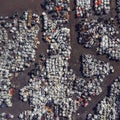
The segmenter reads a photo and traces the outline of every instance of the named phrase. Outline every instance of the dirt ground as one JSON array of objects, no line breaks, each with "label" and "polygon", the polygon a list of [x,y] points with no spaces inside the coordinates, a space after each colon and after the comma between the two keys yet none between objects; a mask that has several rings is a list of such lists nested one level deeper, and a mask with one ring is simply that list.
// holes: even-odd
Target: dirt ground
[{"label": "dirt ground", "polygon": [[[103,60],[107,62],[109,62],[109,59],[104,55],[96,55],[95,49],[87,49],[82,46],[78,44],[77,39],[77,32],[75,28],[75,26],[79,23],[80,19],[76,19],[75,16],[75,7],[73,1],[75,0],[71,0],[71,10],[72,10],[70,14],[70,22],[68,26],[70,27],[71,31],[71,40],[72,52],[70,62],[69,60],[70,66],[74,71],[77,76],[81,76],[80,69],[80,55],[85,54],[91,54],[95,55],[97,59]],[[0,16],[4,16],[8,15],[8,16],[17,11],[20,13],[25,10],[29,9],[33,9],[32,10],[40,15],[42,15],[41,14],[43,10],[41,7],[41,2],[42,4],[43,0],[0,0],[0,5],[1,3],[0,10]],[[34,63],[32,63],[30,68],[26,69],[24,72],[20,73],[19,74],[19,75],[12,80],[12,83],[16,85],[14,97],[13,95],[13,107],[9,108],[0,108],[0,113],[2,112],[6,112],[14,114],[15,116],[14,120],[18,120],[17,116],[18,116],[20,112],[30,109],[28,103],[23,102],[20,100],[19,99],[19,89],[23,87],[27,82],[29,78],[28,73],[34,66]],[[77,114],[75,114],[73,119],[76,120],[85,120],[86,115],[89,113],[93,113],[93,110],[99,101],[104,98],[105,95],[107,95],[107,92],[108,88],[115,78],[120,75],[119,73],[120,69],[120,62],[110,61],[111,65],[113,65],[115,70],[116,71],[112,74],[107,76],[104,81],[102,85],[103,89],[103,92],[98,96],[94,97],[87,107],[85,108],[79,107],[81,108],[77,111],[81,114],[78,117]],[[38,48],[36,58],[36,63],[39,59],[38,57],[40,53],[45,53],[46,55],[46,51],[48,46],[43,40],[42,42],[42,32],[40,31],[38,36],[40,41],[40,44]],[[115,18],[115,6],[114,1],[112,1],[111,6],[111,12],[109,16],[114,16]],[[105,17],[107,16],[102,16]]]}]

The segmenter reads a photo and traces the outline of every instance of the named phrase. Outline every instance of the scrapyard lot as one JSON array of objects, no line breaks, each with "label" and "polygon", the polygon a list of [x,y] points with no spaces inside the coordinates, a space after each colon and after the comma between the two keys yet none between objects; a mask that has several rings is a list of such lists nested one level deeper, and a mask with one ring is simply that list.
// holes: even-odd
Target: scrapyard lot
[{"label": "scrapyard lot", "polygon": [[[74,71],[76,75],[81,77],[80,66],[81,64],[80,59],[80,55],[85,54],[91,54],[97,56],[95,57],[106,62],[110,62],[113,66],[115,70],[115,72],[107,76],[102,84],[103,91],[99,96],[93,97],[89,104],[86,108],[80,107],[81,108],[77,111],[81,114],[76,114],[74,118],[72,119],[77,120],[85,120],[87,114],[92,112],[93,114],[93,109],[95,108],[97,103],[102,99],[104,98],[107,93],[107,87],[111,85],[112,81],[119,76],[120,67],[119,69],[120,64],[119,62],[113,61],[106,58],[106,55],[96,55],[96,52],[94,48],[90,49],[87,49],[82,46],[83,45],[78,44],[78,39],[77,41],[78,34],[75,26],[79,23],[80,19],[81,18],[75,18],[75,4],[72,2],[71,1],[70,8],[71,6],[70,18],[70,22],[68,25],[69,28],[70,26],[71,38],[71,44],[72,48],[71,59],[69,60],[70,66]],[[13,107],[11,108],[0,108],[0,112],[6,112],[11,113],[15,115],[15,120],[17,120],[17,116],[20,115],[18,114],[25,110],[30,109],[28,104],[26,103],[21,102],[21,100],[19,100],[19,95],[18,97],[19,89],[20,89],[26,84],[29,79],[28,75],[27,75],[29,71],[33,68],[34,68],[34,63],[32,63],[30,67],[25,70],[25,71],[21,73],[20,72],[18,76],[13,78],[12,82],[16,85],[14,97],[13,95]],[[31,10],[36,12],[37,14],[41,15],[41,14],[43,10],[40,5],[43,1],[39,0],[39,1],[32,0],[28,1],[29,0],[24,1],[22,0],[18,1],[14,0],[11,2],[7,0],[6,1],[0,0],[2,5],[0,9],[0,15],[3,16],[12,15],[10,14],[15,12],[13,11],[17,11],[19,12],[23,11],[27,9],[31,9]],[[46,51],[48,44],[42,41],[42,36],[41,29],[39,35],[40,44],[38,50],[37,49],[36,62],[40,61],[39,60],[39,54],[42,53],[46,54]],[[111,10],[109,15],[102,15],[109,20],[109,18],[110,16],[115,17],[116,15],[115,7],[116,8],[114,1],[111,1],[114,3],[111,3]],[[115,18],[115,24],[117,29],[119,30],[118,23],[117,25],[117,21]],[[91,16],[91,17],[95,18],[98,16]],[[41,24],[40,27],[42,26]]]}]

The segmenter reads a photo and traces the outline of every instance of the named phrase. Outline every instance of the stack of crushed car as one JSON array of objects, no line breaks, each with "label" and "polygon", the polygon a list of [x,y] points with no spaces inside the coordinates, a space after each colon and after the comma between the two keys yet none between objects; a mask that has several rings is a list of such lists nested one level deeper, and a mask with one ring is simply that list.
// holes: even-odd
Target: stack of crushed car
[{"label": "stack of crushed car", "polygon": [[[47,50],[48,56],[49,57],[42,60],[43,64],[39,63],[36,64],[34,70],[29,73],[31,77],[29,81],[28,85],[24,86],[20,91],[20,97],[24,102],[29,101],[30,105],[32,109],[31,111],[28,110],[23,112],[19,115],[19,119],[21,120],[25,120],[26,118],[31,120],[34,119],[41,119],[42,117],[48,120],[60,119],[61,117],[65,117],[70,120],[72,119],[72,113],[75,113],[76,111],[79,107],[81,105],[85,107],[87,106],[89,101],[91,100],[91,96],[99,95],[102,91],[101,85],[101,81],[97,78],[95,77],[87,81],[85,79],[81,78],[77,78],[72,69],[68,68],[70,67],[68,61],[70,58],[71,51],[70,36],[70,30],[54,20],[50,19],[47,13],[43,12],[42,14],[43,20],[43,39],[49,42],[49,46]],[[50,39],[46,39],[46,38],[46,37]],[[76,96],[75,98],[73,97]]]},{"label": "stack of crushed car", "polygon": [[119,62],[120,58],[120,40],[118,36],[119,32],[119,31],[116,30],[114,24],[113,25],[113,20],[112,17],[109,21],[103,20],[104,21],[98,20],[93,20],[89,21],[86,19],[87,20],[83,23],[82,21],[79,25],[79,43],[84,45],[87,48],[96,48],[96,51],[100,54],[104,54],[109,55],[107,56],[111,59],[118,60]]},{"label": "stack of crushed car", "polygon": [[15,118],[13,117],[15,116],[9,113],[0,113],[0,119],[3,120],[7,120]]},{"label": "stack of crushed car", "polygon": [[82,17],[89,16],[89,13],[91,9],[91,1],[89,0],[76,0],[76,16],[78,17]]},{"label": "stack of crushed car", "polygon": [[[8,17],[6,20],[4,17],[1,18],[0,23],[0,63],[0,104],[1,107],[6,106],[11,107],[12,105],[11,98],[12,100],[13,92],[13,86],[11,85],[11,81],[10,81],[14,75],[18,72],[25,70],[26,67],[29,67],[31,62],[35,61],[35,50],[37,49],[37,45],[39,42],[37,38],[37,37],[39,30],[39,25],[38,27],[39,20],[39,16],[36,14],[31,14],[31,18],[32,17],[30,21],[28,21],[28,20],[29,12],[25,11],[22,15],[22,18],[18,17],[18,15],[15,15],[14,18],[12,18],[11,22]],[[8,36],[9,35],[13,37],[10,40]],[[29,24],[32,26],[28,26],[28,23],[29,22]],[[10,22],[8,22],[9,20]],[[35,24],[32,24],[33,23]]]},{"label": "stack of crushed car", "polygon": [[70,0],[45,0],[44,3],[44,5],[47,11],[50,12],[51,15],[50,15],[52,19],[53,20],[59,23],[67,23],[69,21],[69,17],[70,5]]},{"label": "stack of crushed car", "polygon": [[118,23],[120,23],[120,1],[118,0],[116,0],[116,4],[117,8],[116,6],[117,15]]},{"label": "stack of crushed car", "polygon": [[95,59],[93,55],[87,54],[88,55],[83,55],[82,58],[82,72],[85,77],[89,77],[96,76],[99,78],[105,78],[105,76],[110,74],[110,73],[114,72],[113,66],[110,66],[110,63],[106,63],[103,61]]},{"label": "stack of crushed car", "polygon": [[[49,49],[47,50],[49,57],[49,58],[45,60],[45,66],[42,66],[42,70],[40,71],[39,72],[39,78],[37,75],[36,77],[34,76],[29,84],[30,85],[28,85],[21,89],[20,96],[21,94],[21,99],[24,101],[30,100],[30,104],[33,108],[33,109],[32,113],[28,114],[29,118],[29,119],[33,119],[36,115],[37,117],[37,119],[41,119],[42,116],[45,115],[44,117],[48,120],[58,118],[61,116],[62,117],[68,117],[70,120],[72,117],[72,112],[74,112],[77,110],[77,106],[75,101],[71,99],[70,94],[71,96],[70,86],[70,82],[71,80],[71,84],[74,77],[73,73],[68,71],[68,60],[70,57],[71,50],[70,41],[70,30],[67,28],[57,26],[55,31],[54,34],[50,34],[51,38],[51,43],[50,41]],[[19,115],[20,119],[24,120],[27,116],[24,117],[25,113],[26,112],[24,112]],[[44,31],[49,34],[50,30],[48,29],[53,28],[48,26]],[[44,13],[43,17],[46,17],[47,18],[46,14]],[[53,26],[54,22],[52,21],[53,23],[50,25]],[[67,76],[71,76],[70,78]],[[68,82],[69,80],[69,84],[68,86]],[[67,88],[70,87],[69,89]]]},{"label": "stack of crushed car", "polygon": [[108,97],[107,95],[99,104],[98,102],[96,113],[94,115],[90,114],[88,114],[87,119],[88,120],[119,120],[120,118],[120,100],[119,102],[120,96],[120,77],[118,77],[111,86],[111,89]]},{"label": "stack of crushed car", "polygon": [[94,9],[96,14],[100,15],[104,14],[108,14],[110,11],[110,0],[94,0]]}]

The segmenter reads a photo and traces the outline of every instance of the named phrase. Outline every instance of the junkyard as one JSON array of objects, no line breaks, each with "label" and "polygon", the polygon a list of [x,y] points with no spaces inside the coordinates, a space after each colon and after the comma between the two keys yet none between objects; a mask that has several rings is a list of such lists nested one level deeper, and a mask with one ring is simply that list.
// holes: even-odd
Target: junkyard
[{"label": "junkyard", "polygon": [[107,0],[74,0],[76,1],[68,0],[19,0],[5,1],[1,0],[0,15],[0,120],[119,120],[120,118],[120,73],[119,75],[120,67],[120,37],[119,14],[120,12],[119,7],[120,5],[118,0],[113,1]]}]

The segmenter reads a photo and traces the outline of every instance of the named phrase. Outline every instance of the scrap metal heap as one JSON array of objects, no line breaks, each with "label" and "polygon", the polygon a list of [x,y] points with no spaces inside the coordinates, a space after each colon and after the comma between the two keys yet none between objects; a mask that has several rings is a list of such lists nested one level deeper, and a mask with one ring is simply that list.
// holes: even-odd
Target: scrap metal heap
[{"label": "scrap metal heap", "polygon": [[[86,17],[90,15],[91,14],[92,6],[91,7],[92,3],[91,5],[91,0],[77,0],[75,1],[76,7],[76,16],[79,17]],[[95,14],[99,15],[108,14],[109,14],[110,10],[110,0],[93,0]]]},{"label": "scrap metal heap", "polygon": [[120,1],[118,0],[116,0],[116,9],[118,22],[120,25]]},{"label": "scrap metal heap", "polygon": [[[31,81],[28,85],[21,89],[20,95],[21,95],[23,100],[26,101],[26,100],[30,100],[30,103],[33,108],[33,111],[31,112],[29,111],[28,115],[25,115],[25,112],[20,114],[20,116],[19,117],[23,120],[24,118],[25,120],[24,115],[30,119],[31,120],[37,115],[37,119],[41,119],[42,115],[43,116],[48,120],[53,120],[61,116],[64,117],[68,117],[70,120],[72,117],[72,112],[75,112],[77,109],[77,103],[70,97],[71,95],[71,91],[69,90],[73,88],[71,87],[72,83],[72,79],[73,80],[75,76],[72,71],[69,71],[68,68],[68,58],[70,58],[71,49],[70,42],[70,30],[67,28],[58,28],[60,27],[56,28],[56,32],[53,34],[51,34],[51,38],[52,36],[51,42],[49,46],[48,55],[49,53],[49,58],[45,60],[45,66],[42,66],[43,73],[40,72],[39,76],[35,76],[38,78],[33,77]],[[45,29],[45,33],[47,33],[49,29],[48,27],[46,31]],[[26,92],[27,90],[27,94]]]},{"label": "scrap metal heap", "polygon": [[70,5],[70,0],[45,0],[44,3],[44,5],[47,11],[50,12],[52,20],[54,20],[59,23],[67,23],[69,21],[69,17]]},{"label": "scrap metal heap", "polygon": [[[21,100],[25,101],[29,101],[32,110],[28,110],[23,112],[19,115],[19,119],[21,120],[25,120],[27,119],[31,120],[36,119],[41,119],[42,117],[46,120],[58,120],[64,117],[65,117],[70,120],[72,119],[72,114],[76,112],[80,105],[86,107],[91,99],[92,96],[98,95],[102,92],[101,83],[103,81],[103,75],[108,74],[112,69],[114,73],[114,69],[107,64],[103,65],[102,61],[99,63],[95,63],[94,58],[93,60],[94,74],[92,73],[90,74],[95,75],[102,76],[101,78],[97,78],[94,76],[92,79],[86,80],[85,79],[76,77],[76,76],[73,71],[70,67],[68,61],[70,58],[71,51],[70,36],[70,29],[64,27],[64,23],[68,22],[70,20],[65,18],[64,14],[69,13],[69,1],[65,0],[58,0],[60,1],[52,0],[46,0],[44,5],[48,11],[48,14],[44,12],[42,13],[43,31],[43,39],[49,43],[49,48],[47,49],[48,57],[49,58],[46,58],[42,59],[42,64],[38,62],[34,69],[30,73],[31,78],[30,79],[28,85],[24,86],[20,91],[20,96]],[[105,69],[101,70],[101,68],[102,67]],[[96,64],[98,65],[96,69]]]},{"label": "scrap metal heap", "polygon": [[[29,101],[32,108],[32,110],[30,111],[26,111],[22,112],[19,116],[20,120],[25,120],[26,118],[31,120],[34,119],[40,119],[43,117],[47,120],[54,120],[59,119],[62,117],[67,117],[67,119],[71,120],[72,118],[72,113],[75,113],[76,111],[79,107],[81,105],[85,107],[87,106],[89,101],[91,100],[91,96],[99,95],[102,92],[100,80],[96,78],[91,79],[88,81],[82,78],[77,78],[72,69],[68,68],[70,67],[68,61],[70,58],[71,51],[70,36],[70,29],[61,26],[57,23],[49,18],[45,12],[43,14],[43,24],[44,22],[43,30],[44,30],[43,34],[43,38],[47,41],[45,38],[49,35],[50,40],[49,41],[49,47],[47,51],[49,58],[48,58],[43,61],[43,65],[40,63],[36,66],[34,72],[30,72],[31,74],[31,78],[28,84],[21,89],[20,92],[21,99],[24,101]],[[75,98],[73,97],[76,96]]]},{"label": "scrap metal heap", "polygon": [[[10,81],[12,78],[17,72],[24,71],[26,67],[29,67],[31,62],[34,61],[35,61],[35,51],[39,42],[37,40],[37,36],[39,31],[39,27],[35,21],[34,25],[30,28],[28,28],[27,25],[27,13],[29,12],[25,12],[22,17],[23,17],[22,19],[17,16],[9,22],[8,23],[9,19],[8,17],[6,21],[5,18],[1,17],[0,24],[0,63],[0,106],[2,107],[6,106],[11,107],[12,105],[11,99],[12,99],[13,94],[14,90],[13,89],[13,85],[11,85],[11,81]],[[8,34],[13,37],[10,39],[9,40]],[[35,18],[34,15],[37,15],[35,14],[31,17]],[[37,19],[38,19],[38,15],[36,18]],[[9,33],[10,31],[10,35]]]},{"label": "scrap metal heap", "polygon": [[55,55],[59,53],[59,54],[64,55],[65,58],[66,56],[66,60],[68,58],[69,60],[70,56],[70,52],[71,54],[70,50],[71,50],[69,35],[70,30],[66,28],[62,28],[56,21],[53,21],[49,19],[48,18],[47,14],[43,12],[42,14],[43,16],[43,21],[44,27],[43,27],[45,31],[43,32],[43,36],[44,40],[50,43],[51,44],[50,46],[50,50],[48,50],[49,54],[55,54]]},{"label": "scrap metal heap", "polygon": [[94,0],[94,9],[96,14],[100,15],[104,14],[108,14],[110,11],[110,0]]},{"label": "scrap metal heap", "polygon": [[93,114],[88,114],[87,119],[88,120],[119,120],[120,118],[120,77],[118,77],[111,86],[111,90],[110,91],[109,96],[107,96],[99,103],[98,104],[96,110],[96,114],[92,115]]},{"label": "scrap metal heap", "polygon": [[91,0],[76,0],[76,16],[78,17],[82,17],[89,16],[91,8]]},{"label": "scrap metal heap", "polygon": [[[72,117],[72,112],[75,112],[77,109],[77,103],[71,99],[71,93],[70,89],[72,89],[71,84],[72,86],[72,80],[74,80],[75,76],[72,71],[68,71],[68,60],[70,57],[71,50],[70,41],[70,30],[67,28],[61,28],[56,26],[56,30],[54,33],[50,34],[51,41],[50,42],[49,51],[48,49],[49,58],[46,60],[44,69],[43,74],[41,73],[39,74],[41,77],[36,84],[33,79],[32,81],[33,87],[32,85],[25,86],[21,91],[22,98],[25,102],[26,101],[28,97],[29,100],[30,98],[31,104],[33,107],[33,113],[29,112],[29,116],[28,114],[29,119],[33,119],[33,118],[37,113],[38,118],[40,118],[43,116],[42,115],[46,114],[46,119],[50,119],[52,120],[56,118],[57,117],[61,117],[59,116],[65,117],[67,116],[70,120]],[[44,29],[46,25],[47,26],[45,30],[44,34],[48,34],[51,31],[49,27],[46,23],[48,23],[48,18],[47,20],[44,24]],[[38,85],[39,93],[40,97],[36,94],[38,94],[38,90],[37,92],[33,90],[36,88],[35,84]],[[20,113],[20,118],[23,119],[24,119],[24,115],[25,113],[21,114]],[[44,85],[46,86],[40,87],[42,80]],[[45,13],[43,15],[44,18],[47,18],[47,17]],[[29,90],[31,90],[34,92],[30,93],[29,94]],[[51,22],[52,23],[51,26],[53,26],[54,22],[53,23]],[[49,111],[51,111],[51,114],[49,114]],[[28,91],[26,95],[26,90]],[[36,111],[37,108],[38,114]],[[37,98],[34,96],[38,96]]]},{"label": "scrap metal heap", "polygon": [[93,100],[90,98],[93,96],[99,95],[102,91],[101,84],[101,83],[99,79],[95,77],[93,78],[89,78],[88,82],[86,79],[82,78],[76,78],[73,83],[73,92],[75,96],[76,94],[76,98],[77,104],[78,106],[82,106],[84,107],[88,106],[89,101]]},{"label": "scrap metal heap", "polygon": [[106,63],[103,61],[95,59],[94,55],[86,54],[88,55],[82,55],[82,73],[85,77],[89,77],[96,76],[101,79],[102,77],[102,79],[106,77],[105,76],[110,74],[110,73],[114,72],[113,66],[110,66],[110,63]]},{"label": "scrap metal heap", "polygon": [[96,51],[100,54],[104,54],[109,55],[107,56],[111,59],[118,60],[119,62],[120,58],[120,40],[118,36],[119,32],[115,29],[115,27],[113,23],[113,19],[112,18],[108,21],[94,20],[87,21],[89,20],[86,19],[83,23],[82,21],[79,25],[79,36],[78,40],[79,38],[79,43],[84,45],[84,47],[89,48],[96,48]]},{"label": "scrap metal heap", "polygon": [[8,113],[0,113],[0,120],[4,120],[13,119],[14,117],[12,114]]}]

